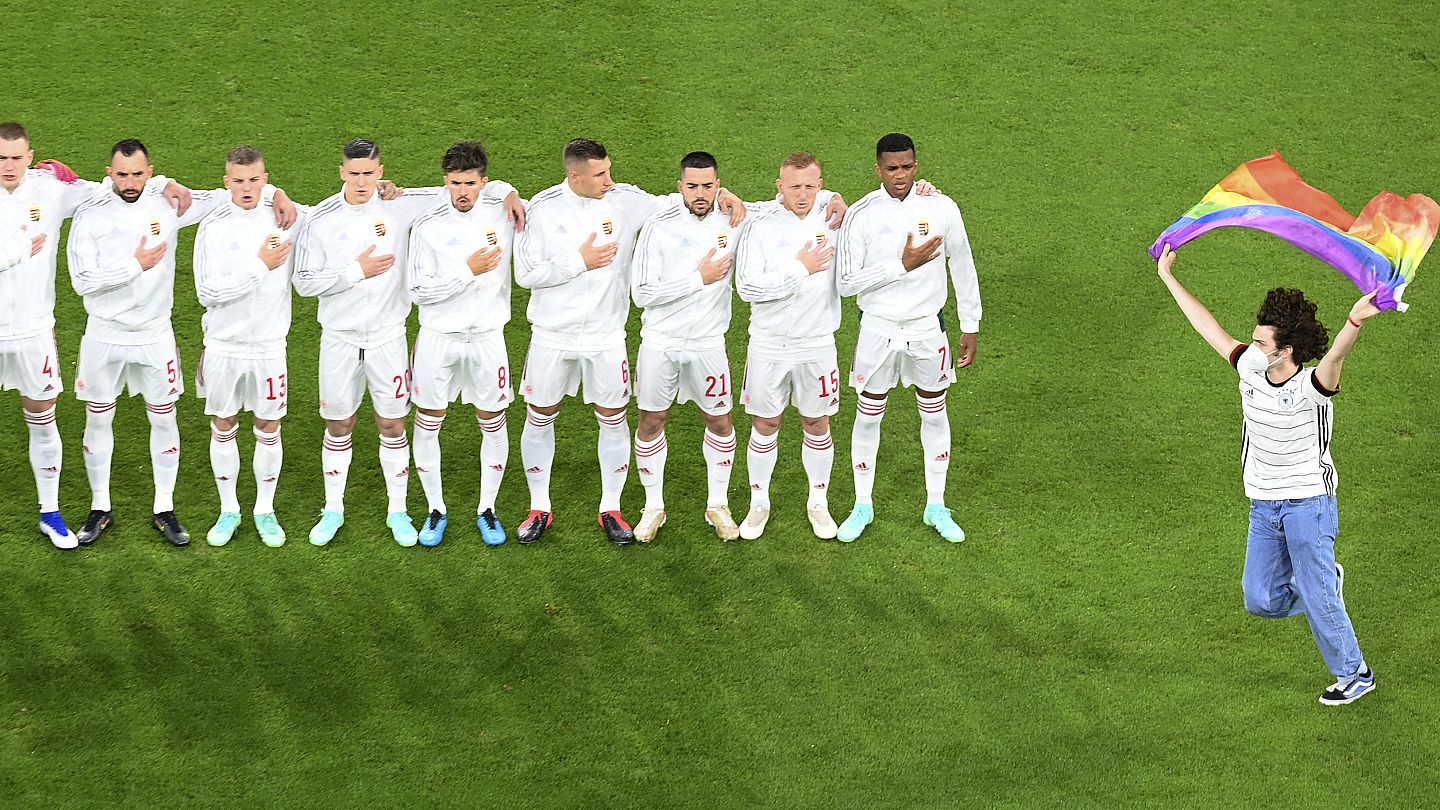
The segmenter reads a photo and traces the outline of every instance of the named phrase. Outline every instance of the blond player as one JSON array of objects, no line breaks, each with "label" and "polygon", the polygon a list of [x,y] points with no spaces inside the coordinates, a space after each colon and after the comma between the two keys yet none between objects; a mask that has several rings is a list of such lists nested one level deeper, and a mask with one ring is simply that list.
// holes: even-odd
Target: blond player
[{"label": "blond player", "polygon": [[291,251],[294,229],[281,227],[274,207],[262,201],[262,188],[269,182],[263,156],[254,146],[237,146],[227,153],[224,184],[231,198],[200,222],[193,256],[196,293],[206,312],[202,319],[205,347],[197,375],[197,391],[211,420],[210,459],[220,498],[220,516],[207,534],[207,542],[215,547],[229,543],[241,521],[237,484],[241,462],[237,439],[240,411],[253,414],[255,499],[252,516],[261,541],[269,547],[283,546],[286,536],[275,515],[273,502],[283,457],[279,423],[286,414],[288,383],[285,344],[291,321]]},{"label": "blond player", "polygon": [[[863,315],[849,382],[859,395],[852,435],[852,460],[856,493],[855,507],[837,532],[843,542],[856,540],[873,519],[872,493],[882,420],[889,391],[897,385],[915,388],[920,419],[926,496],[922,521],[950,542],[960,542],[966,537],[945,505],[944,492],[952,444],[946,406],[946,390],[955,380],[955,369],[969,366],[975,358],[981,310],[977,276],[965,227],[956,203],[944,195],[922,196],[916,189],[917,162],[914,141],[902,134],[889,134],[878,140],[875,170],[883,185],[854,204],[841,235],[838,259],[840,293],[857,296]],[[947,283],[954,288],[960,329],[959,358],[955,355],[939,315],[948,298]]]}]

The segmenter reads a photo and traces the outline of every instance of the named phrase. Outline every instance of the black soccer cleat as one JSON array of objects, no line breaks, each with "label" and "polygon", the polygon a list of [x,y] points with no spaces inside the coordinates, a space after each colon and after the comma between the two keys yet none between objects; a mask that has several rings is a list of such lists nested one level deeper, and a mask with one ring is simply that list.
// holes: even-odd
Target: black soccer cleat
[{"label": "black soccer cleat", "polygon": [[189,534],[179,522],[173,510],[154,514],[152,518],[152,526],[164,535],[165,539],[173,545],[179,547],[188,546],[190,539]]},{"label": "black soccer cleat", "polygon": [[635,536],[631,527],[627,524],[618,510],[613,510],[600,513],[598,517],[598,522],[605,531],[609,540],[616,545],[627,545],[635,542]]},{"label": "black soccer cleat", "polygon": [[552,513],[538,510],[530,510],[527,517],[520,525],[517,530],[517,541],[522,544],[532,544],[540,540],[553,521]]},{"label": "black soccer cleat", "polygon": [[80,545],[90,546],[113,527],[114,523],[113,512],[108,510],[92,510],[80,530],[75,534]]}]

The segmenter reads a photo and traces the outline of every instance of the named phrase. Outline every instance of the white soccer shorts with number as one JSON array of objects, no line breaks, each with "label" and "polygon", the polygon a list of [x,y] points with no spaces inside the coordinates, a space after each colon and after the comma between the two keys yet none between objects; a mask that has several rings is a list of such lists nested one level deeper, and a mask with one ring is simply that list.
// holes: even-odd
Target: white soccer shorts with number
[{"label": "white soccer shorts with number", "polygon": [[698,350],[664,350],[653,348],[642,343],[637,358],[637,379],[636,388],[638,405],[641,410],[655,412],[666,411],[675,403],[695,402],[704,413],[715,416],[732,411],[734,393],[726,350],[722,347]]},{"label": "white soccer shorts with number", "polygon": [[833,416],[838,412],[840,379],[836,351],[833,346],[794,352],[789,360],[776,360],[755,356],[753,349],[747,359],[743,391],[746,412],[753,417],[773,418],[781,415],[787,405],[793,405],[803,417]]},{"label": "white soccer shorts with number", "polygon": [[82,338],[77,366],[76,395],[81,402],[114,403],[128,387],[129,396],[141,395],[147,404],[158,405],[175,403],[185,391],[177,347],[172,333],[154,342],[137,345],[113,344],[87,335]]},{"label": "white soccer shorts with number", "polygon": [[502,331],[498,329],[467,338],[460,338],[421,327],[416,340],[412,364],[411,396],[415,406],[430,410],[443,410],[458,399],[482,411],[497,412],[504,410],[514,398],[507,353]]},{"label": "white soccer shorts with number", "polygon": [[878,394],[887,393],[899,383],[923,391],[938,392],[947,389],[955,379],[953,353],[945,333],[921,340],[908,341],[889,338],[865,329],[863,322],[851,367],[850,384],[855,390]]},{"label": "white soccer shorts with number", "polygon": [[374,348],[363,349],[322,332],[319,360],[319,392],[321,417],[328,420],[347,419],[358,411],[363,394],[368,386],[374,411],[380,418],[401,419],[408,415],[410,406],[409,371],[405,337],[400,337]]},{"label": "white soccer shorts with number", "polygon": [[252,358],[233,357],[211,351],[202,353],[196,381],[197,395],[206,401],[205,413],[212,416],[231,417],[243,411],[251,412],[257,420],[271,421],[282,419],[287,413],[288,383],[286,357],[282,354],[270,357]]},{"label": "white soccer shorts with number", "polygon": [[631,371],[626,349],[623,343],[593,352],[586,352],[541,346],[531,343],[523,374],[522,387],[526,402],[533,407],[550,407],[560,402],[564,396],[575,396],[583,382],[584,402],[606,408],[620,408],[628,405],[631,395]]},{"label": "white soccer shorts with number", "polygon": [[54,399],[63,391],[63,383],[58,370],[59,364],[58,353],[53,335],[46,334],[11,340],[0,340],[0,390],[18,390],[23,397],[42,401]]}]

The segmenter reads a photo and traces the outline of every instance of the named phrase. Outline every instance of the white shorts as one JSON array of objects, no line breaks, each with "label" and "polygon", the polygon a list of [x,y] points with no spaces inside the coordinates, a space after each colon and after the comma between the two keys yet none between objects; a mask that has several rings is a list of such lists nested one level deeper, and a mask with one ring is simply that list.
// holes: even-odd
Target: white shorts
[{"label": "white shorts", "polygon": [[152,343],[137,345],[114,344],[94,338],[87,334],[82,338],[77,366],[76,395],[81,402],[114,403],[128,387],[129,396],[141,395],[147,404],[158,405],[175,403],[185,391],[177,347],[172,333]]},{"label": "white shorts", "polygon": [[56,343],[52,333],[11,340],[0,340],[0,390],[18,390],[24,398],[43,401],[55,399],[63,390],[63,383],[58,370],[59,363]]},{"label": "white shorts", "polygon": [[447,409],[457,399],[482,411],[495,412],[504,410],[513,399],[507,353],[502,331],[497,330],[466,340],[422,328],[417,337],[412,358],[412,400],[417,407],[433,410]]},{"label": "white shorts", "polygon": [[322,418],[329,420],[347,419],[358,411],[362,397],[368,385],[375,414],[382,418],[401,419],[408,415],[410,406],[409,375],[405,337],[399,337],[378,347],[363,349],[322,332],[319,360],[319,407]]},{"label": "white shorts", "polygon": [[704,413],[714,415],[729,413],[732,408],[734,396],[725,347],[701,350],[662,350],[649,347],[642,342],[637,359],[637,396],[639,408],[644,411],[660,412],[668,410],[673,403],[695,402]]},{"label": "white shorts", "polygon": [[753,349],[747,359],[743,391],[744,408],[749,415],[764,418],[773,418],[781,415],[787,404],[793,405],[802,416],[810,418],[835,415],[838,411],[840,382],[835,346],[794,353],[793,358],[782,361],[753,356]]},{"label": "white shorts", "polygon": [[899,382],[907,387],[913,386],[919,390],[937,392],[946,390],[955,379],[953,352],[945,332],[924,340],[908,341],[888,338],[866,329],[862,324],[852,363],[850,383],[855,390],[878,394],[888,393]]},{"label": "white shorts", "polygon": [[251,412],[257,419],[267,421],[279,420],[286,415],[288,392],[286,358],[283,354],[271,357],[255,358],[239,358],[208,351],[202,353],[196,380],[197,395],[206,401],[205,412],[209,416],[232,417],[243,411]]},{"label": "white shorts", "polygon": [[620,408],[628,405],[631,395],[631,371],[626,349],[623,343],[602,350],[585,352],[547,347],[531,343],[522,376],[522,389],[527,404],[537,407],[549,407],[558,403],[566,396],[575,396],[583,381],[585,403],[607,408]]}]

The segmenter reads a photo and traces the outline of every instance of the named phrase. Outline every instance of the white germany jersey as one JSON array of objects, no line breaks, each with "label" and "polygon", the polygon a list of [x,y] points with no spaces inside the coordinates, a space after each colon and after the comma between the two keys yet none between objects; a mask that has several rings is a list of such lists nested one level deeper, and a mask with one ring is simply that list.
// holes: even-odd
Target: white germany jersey
[{"label": "white germany jersey", "polygon": [[1270,383],[1263,370],[1266,361],[1260,350],[1243,344],[1232,353],[1231,361],[1238,371],[1244,423],[1242,447],[1243,478],[1247,497],[1259,500],[1284,500],[1336,494],[1338,479],[1330,451],[1333,414],[1331,398],[1336,392],[1325,390],[1314,378],[1314,367],[1303,368],[1284,383]]}]

